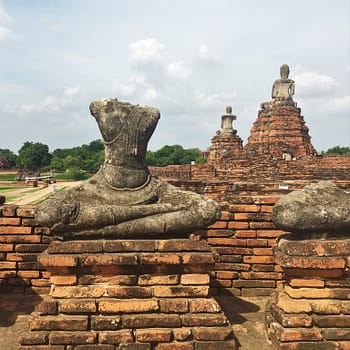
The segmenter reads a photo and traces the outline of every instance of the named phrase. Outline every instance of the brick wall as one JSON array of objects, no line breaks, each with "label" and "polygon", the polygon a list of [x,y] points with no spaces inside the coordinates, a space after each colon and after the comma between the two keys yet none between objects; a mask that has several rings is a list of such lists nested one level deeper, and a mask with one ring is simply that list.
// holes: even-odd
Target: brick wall
[{"label": "brick wall", "polygon": [[34,222],[34,211],[35,207],[31,206],[21,206],[23,207],[5,205],[0,208],[0,293],[29,293],[46,294],[49,290],[49,274],[38,267],[37,256],[47,248],[51,238],[47,235],[48,231],[42,228],[35,227]]},{"label": "brick wall", "polygon": [[[276,245],[276,238],[284,232],[276,230],[271,220],[272,207],[279,197],[275,196],[242,196],[228,202],[222,202],[223,211],[220,220],[205,230],[198,232],[201,236],[205,237],[211,247],[215,257],[215,267],[212,273],[212,291],[221,294],[225,290],[236,295],[269,295],[283,278],[280,268],[275,264],[272,251],[272,247]],[[33,217],[35,207],[31,206],[18,207],[5,205],[0,208],[0,292],[33,293],[44,294],[48,292],[49,286],[49,274],[41,269],[37,262],[37,256],[46,249],[52,239],[47,229],[35,227]]]}]

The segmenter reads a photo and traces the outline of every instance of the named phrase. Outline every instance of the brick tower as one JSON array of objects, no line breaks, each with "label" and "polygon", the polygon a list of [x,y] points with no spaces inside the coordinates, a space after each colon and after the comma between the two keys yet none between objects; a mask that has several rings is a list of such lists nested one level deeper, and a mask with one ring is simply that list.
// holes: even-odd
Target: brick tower
[{"label": "brick tower", "polygon": [[217,131],[216,135],[212,138],[211,143],[211,148],[210,153],[208,159],[208,164],[212,165],[229,161],[236,158],[236,159],[241,157],[242,149],[242,145],[243,141],[237,134],[237,130],[233,129],[232,122],[236,120],[236,116],[232,114],[232,107],[227,105],[226,110],[226,114],[222,115],[221,125],[221,129]]},{"label": "brick tower", "polygon": [[261,103],[261,109],[258,113],[258,116],[251,129],[247,144],[244,148],[244,153],[261,158],[265,158],[270,159],[274,158],[281,159],[289,159],[311,157],[315,156],[317,152],[311,143],[311,139],[308,128],[305,124],[304,119],[300,112],[302,111],[293,100],[295,82],[288,78],[290,68],[286,65],[281,65],[281,79],[276,80],[273,85],[272,94],[272,102]]}]

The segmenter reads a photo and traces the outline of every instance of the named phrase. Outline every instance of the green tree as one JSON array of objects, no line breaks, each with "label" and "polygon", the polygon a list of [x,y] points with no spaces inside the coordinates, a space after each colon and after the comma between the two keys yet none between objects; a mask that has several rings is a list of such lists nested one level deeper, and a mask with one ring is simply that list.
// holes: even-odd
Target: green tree
[{"label": "green tree", "polygon": [[165,145],[160,149],[154,152],[148,150],[146,160],[148,165],[157,166],[176,165],[187,164],[191,164],[191,162],[198,162],[196,161],[205,162],[201,158],[201,152],[198,148],[186,149],[179,145],[172,145],[174,146]]},{"label": "green tree", "polygon": [[338,145],[328,149],[327,151],[323,151],[320,153],[324,156],[333,156],[337,155],[350,156],[350,147],[342,147]]},{"label": "green tree", "polygon": [[49,153],[49,149],[47,145],[38,142],[36,143],[26,141],[23,145],[19,151],[19,154],[17,158],[17,165],[27,170],[38,170],[46,166],[50,163],[51,157]]},{"label": "green tree", "polygon": [[7,166],[8,168],[12,168],[15,167],[17,158],[17,156],[15,153],[8,149],[0,149],[0,154],[5,158],[7,162]]}]

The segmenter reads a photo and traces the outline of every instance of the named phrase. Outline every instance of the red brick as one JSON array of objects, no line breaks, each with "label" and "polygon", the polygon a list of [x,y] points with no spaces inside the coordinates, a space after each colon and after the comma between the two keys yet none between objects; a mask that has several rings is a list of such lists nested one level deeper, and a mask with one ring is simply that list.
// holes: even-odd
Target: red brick
[{"label": "red brick", "polygon": [[285,233],[284,231],[273,229],[275,230],[257,230],[257,237],[260,238],[275,238],[280,236]]},{"label": "red brick", "polygon": [[28,235],[32,233],[32,229],[31,227],[17,226],[0,226],[0,234],[8,235],[11,234],[28,234]]},{"label": "red brick", "polygon": [[12,252],[14,249],[14,244],[0,244],[0,252]]},{"label": "red brick", "polygon": [[207,227],[210,229],[226,229],[228,226],[227,221],[218,221],[213,224]]},{"label": "red brick", "polygon": [[1,208],[2,214],[3,216],[8,217],[12,217],[16,215],[16,210],[17,206],[10,205],[6,205]]},{"label": "red brick", "polygon": [[35,252],[40,253],[44,251],[48,246],[48,244],[17,244],[15,248],[16,252],[21,253],[26,253]]},{"label": "red brick", "polygon": [[271,222],[250,222],[249,224],[249,228],[252,229],[274,229],[276,228],[274,224]]},{"label": "red brick", "polygon": [[228,206],[230,207],[229,208],[230,212],[235,212],[233,213],[242,212],[259,212],[260,210],[260,206],[258,205],[252,205],[236,204],[232,204]]},{"label": "red brick", "polygon": [[103,250],[103,242],[101,242],[94,240],[96,241],[79,241],[57,242],[52,242],[48,248],[47,252],[51,254],[54,253],[95,253],[102,252]]},{"label": "red brick", "polygon": [[323,280],[313,279],[299,279],[293,278],[288,281],[288,283],[293,287],[309,287],[322,288],[325,286],[325,282]]},{"label": "red brick", "polygon": [[21,336],[19,339],[19,343],[23,345],[40,345],[47,344],[48,342],[48,333],[46,332],[40,332],[36,333],[33,333],[29,335]]},{"label": "red brick", "polygon": [[8,261],[0,261],[0,270],[6,270],[15,269],[17,265],[17,263],[16,262]]},{"label": "red brick", "polygon": [[205,264],[213,264],[214,262],[213,255],[210,253],[186,253],[182,255],[182,264],[202,265]]},{"label": "red brick", "polygon": [[77,276],[75,275],[53,275],[55,276],[51,276],[50,279],[51,283],[57,285],[73,285],[77,283]]},{"label": "red brick", "polygon": [[158,240],[157,243],[158,243],[157,250],[163,252],[195,251],[210,251],[210,248],[205,240],[180,239],[172,239],[170,240]]},{"label": "red brick", "polygon": [[249,227],[249,223],[244,221],[230,221],[228,224],[228,228],[230,229],[234,229],[241,230],[248,229]]},{"label": "red brick", "polygon": [[272,248],[254,248],[253,251],[253,255],[273,255],[273,251]]},{"label": "red brick", "polygon": [[18,226],[20,225],[21,221],[21,219],[17,217],[0,217],[0,225]]},{"label": "red brick", "polygon": [[104,247],[104,251],[107,252],[151,252],[155,251],[156,247],[156,241],[152,240],[109,240],[105,242]]},{"label": "red brick", "polygon": [[233,279],[238,278],[238,273],[234,271],[217,271],[216,274],[216,278],[221,279],[229,279],[229,280]]},{"label": "red brick", "polygon": [[272,256],[247,256],[243,257],[243,263],[256,264],[270,264],[274,262],[274,257]]},{"label": "red brick", "polygon": [[247,243],[246,244],[246,240],[242,239],[224,238],[208,238],[207,240],[209,244],[213,245],[228,246],[238,246],[245,247]]},{"label": "red brick", "polygon": [[41,243],[41,236],[37,235],[3,235],[5,236],[0,235],[0,243],[16,243],[14,244],[23,243]]},{"label": "red brick", "polygon": [[256,231],[257,230],[236,230],[235,237],[238,238],[255,238],[257,234]]},{"label": "red brick", "polygon": [[92,316],[91,319],[91,328],[94,330],[114,330],[118,329],[121,325],[121,320],[120,316],[114,315],[112,316]]},{"label": "red brick", "polygon": [[231,213],[228,211],[223,211],[222,210],[221,215],[219,220],[231,220],[233,216],[232,213]]},{"label": "red brick", "polygon": [[246,243],[248,247],[267,247],[268,245],[268,241],[265,239],[247,239],[247,243]]},{"label": "red brick", "polygon": [[23,278],[39,278],[40,276],[40,272],[38,271],[32,270],[34,271],[18,271],[17,276]]}]

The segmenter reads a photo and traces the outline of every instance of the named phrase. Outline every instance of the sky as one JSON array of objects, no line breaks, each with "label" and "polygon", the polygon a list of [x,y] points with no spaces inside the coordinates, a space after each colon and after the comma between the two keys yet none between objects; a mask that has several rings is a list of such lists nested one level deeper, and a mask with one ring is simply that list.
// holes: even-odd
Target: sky
[{"label": "sky", "polygon": [[220,124],[227,105],[232,105],[233,112],[237,117],[234,126],[245,145],[261,103],[271,100],[272,83],[279,78],[279,69],[282,64],[290,65],[290,77],[296,84],[294,99],[300,107],[315,148],[319,151],[338,145],[350,147],[350,0],[340,0],[134,0],[0,0],[0,147],[17,152],[25,141],[40,142],[48,145],[51,150],[79,146],[101,138],[95,121],[90,115],[88,107],[92,100],[114,97],[119,100],[159,108],[162,117],[148,147],[154,151],[165,145],[179,144],[186,148],[207,149]]}]

